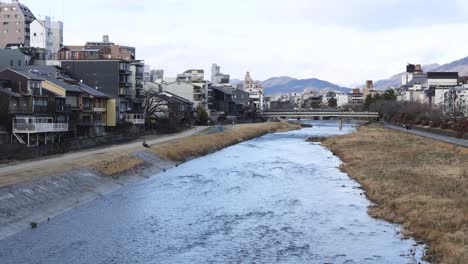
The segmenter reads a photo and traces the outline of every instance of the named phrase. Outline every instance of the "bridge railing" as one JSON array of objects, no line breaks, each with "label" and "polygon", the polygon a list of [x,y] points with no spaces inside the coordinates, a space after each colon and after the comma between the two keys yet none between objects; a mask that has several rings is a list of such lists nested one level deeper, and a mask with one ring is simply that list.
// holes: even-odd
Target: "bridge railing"
[{"label": "bridge railing", "polygon": [[262,113],[261,114],[261,115],[268,116],[301,116],[311,115],[316,116],[379,116],[379,113],[375,112],[349,112],[329,111],[266,111]]}]

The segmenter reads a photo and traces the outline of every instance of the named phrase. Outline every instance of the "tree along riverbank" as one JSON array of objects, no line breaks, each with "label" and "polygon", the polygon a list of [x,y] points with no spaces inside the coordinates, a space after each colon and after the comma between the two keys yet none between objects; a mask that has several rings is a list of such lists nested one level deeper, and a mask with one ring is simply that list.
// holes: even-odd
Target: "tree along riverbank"
[{"label": "tree along riverbank", "polygon": [[343,136],[330,138],[322,143],[345,161],[341,168],[363,185],[369,198],[377,204],[369,209],[372,216],[404,225],[405,233],[429,244],[429,248],[427,254],[430,261],[434,263],[468,263],[468,149],[402,132],[391,130],[375,125],[362,127],[355,133]]}]

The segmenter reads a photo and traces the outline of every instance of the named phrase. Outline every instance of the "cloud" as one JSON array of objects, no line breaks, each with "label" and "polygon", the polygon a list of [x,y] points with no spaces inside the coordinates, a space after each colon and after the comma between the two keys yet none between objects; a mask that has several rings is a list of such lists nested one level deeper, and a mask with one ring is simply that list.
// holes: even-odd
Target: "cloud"
[{"label": "cloud", "polygon": [[[113,42],[137,47],[137,56],[156,68],[165,68],[167,75],[175,75],[189,68],[205,68],[208,72],[212,63],[219,63],[225,72],[237,78],[244,76],[246,70],[250,70],[256,79],[266,79],[273,76],[288,75],[301,78],[315,77],[343,84],[361,83],[368,79],[384,78],[403,70],[407,62],[421,63],[448,62],[468,55],[464,47],[468,38],[465,33],[468,28],[468,2],[463,0],[449,0],[444,2],[437,0],[415,0],[411,1],[395,0],[240,0],[233,1],[201,0],[196,1],[182,0],[131,1],[124,0],[78,1],[65,1],[65,43],[70,44],[81,44],[89,40],[99,40],[103,34],[109,34]],[[62,5],[60,0],[23,0],[32,10],[46,14],[48,9]]]}]

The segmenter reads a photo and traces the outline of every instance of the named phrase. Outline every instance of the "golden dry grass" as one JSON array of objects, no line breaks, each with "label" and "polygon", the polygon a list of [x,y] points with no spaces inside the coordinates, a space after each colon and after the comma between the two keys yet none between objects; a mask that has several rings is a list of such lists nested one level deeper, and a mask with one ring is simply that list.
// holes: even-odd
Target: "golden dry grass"
[{"label": "golden dry grass", "polygon": [[341,167],[352,177],[359,181],[366,190],[369,198],[378,204],[370,209],[370,215],[404,225],[406,234],[410,235],[429,243],[428,259],[435,263],[468,263],[468,152],[466,148],[458,147],[424,138],[375,126],[361,128],[358,133],[328,139],[323,144],[343,159],[344,163]]},{"label": "golden dry grass", "polygon": [[[224,147],[265,134],[271,131],[286,131],[301,128],[298,126],[286,123],[262,123],[258,124],[238,125],[234,128],[222,133],[211,135],[189,137],[182,140],[172,141],[152,146],[153,152],[167,158],[177,161],[182,161],[189,157],[195,157],[206,154]],[[15,173],[8,173],[0,175],[0,187],[31,181],[38,178],[73,169],[89,167],[94,168],[107,175],[115,175],[135,168],[143,164],[144,161],[131,156],[132,153],[147,149],[141,147],[131,147],[115,151],[103,151],[102,153],[94,154],[68,161],[45,165],[32,166]],[[180,147],[186,143],[189,145]]]},{"label": "golden dry grass", "polygon": [[233,145],[237,143],[255,138],[271,132],[283,132],[298,129],[300,129],[300,126],[284,122],[277,122],[275,123],[266,123],[256,124],[240,125],[221,133],[209,135],[198,135],[166,143],[153,146],[151,151],[155,154],[173,161],[182,162],[194,157],[197,157],[211,153],[221,149],[225,147]]},{"label": "golden dry grass", "polygon": [[100,161],[90,166],[106,175],[110,176],[118,174],[135,168],[141,165],[145,162],[144,161],[135,157],[127,155],[123,155],[112,159]]}]

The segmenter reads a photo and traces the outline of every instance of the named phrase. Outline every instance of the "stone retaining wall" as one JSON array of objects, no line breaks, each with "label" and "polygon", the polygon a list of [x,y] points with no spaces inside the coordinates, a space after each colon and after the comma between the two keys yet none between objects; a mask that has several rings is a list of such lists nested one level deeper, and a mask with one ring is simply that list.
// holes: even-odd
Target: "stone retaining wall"
[{"label": "stone retaining wall", "polygon": [[103,196],[126,185],[143,179],[152,177],[163,171],[176,166],[172,162],[163,159],[147,151],[143,151],[132,154],[144,160],[145,164],[134,170],[125,173],[121,175],[116,175],[112,177],[104,175],[93,169],[76,169],[59,173],[45,177],[40,177],[32,181],[0,188],[0,239],[3,239],[27,228],[31,228],[31,223],[41,223],[59,214],[67,211],[77,206]]}]

